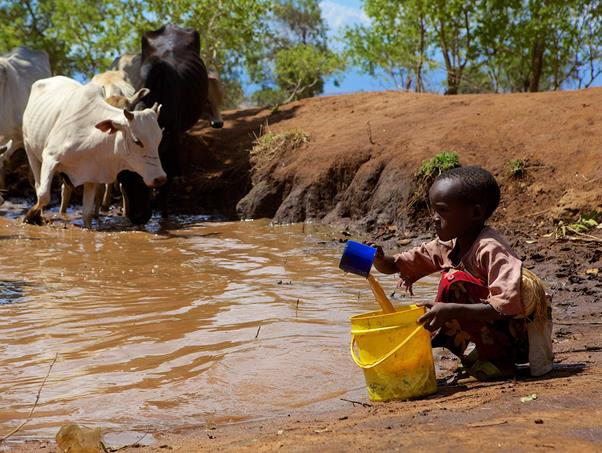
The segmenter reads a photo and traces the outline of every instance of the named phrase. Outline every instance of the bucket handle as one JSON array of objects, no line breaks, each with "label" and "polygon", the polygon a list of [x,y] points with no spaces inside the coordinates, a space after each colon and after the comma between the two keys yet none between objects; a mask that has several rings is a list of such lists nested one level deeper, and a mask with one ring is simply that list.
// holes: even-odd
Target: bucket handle
[{"label": "bucket handle", "polygon": [[359,358],[356,356],[354,347],[356,342],[356,335],[352,334],[350,345],[350,352],[352,357],[354,361],[360,368],[365,369],[370,369],[380,364],[390,357],[407,344],[423,327],[421,324],[416,329],[409,334],[403,341],[389,352],[379,359],[374,362],[368,364],[361,362]]}]

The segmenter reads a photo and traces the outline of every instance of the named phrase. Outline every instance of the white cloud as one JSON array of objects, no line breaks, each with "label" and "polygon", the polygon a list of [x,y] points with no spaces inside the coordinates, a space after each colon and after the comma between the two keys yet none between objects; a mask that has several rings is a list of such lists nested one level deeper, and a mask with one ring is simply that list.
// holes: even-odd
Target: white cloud
[{"label": "white cloud", "polygon": [[336,34],[344,27],[356,24],[361,24],[365,25],[369,24],[369,19],[365,13],[361,8],[349,6],[329,0],[320,2],[323,17],[329,28],[330,33]]}]

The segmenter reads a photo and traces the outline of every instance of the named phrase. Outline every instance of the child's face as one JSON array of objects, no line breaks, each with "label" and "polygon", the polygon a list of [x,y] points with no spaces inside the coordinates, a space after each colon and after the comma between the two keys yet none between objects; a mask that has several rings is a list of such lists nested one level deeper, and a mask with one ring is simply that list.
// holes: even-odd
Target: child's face
[{"label": "child's face", "polygon": [[435,224],[437,234],[440,240],[447,241],[459,237],[472,230],[478,224],[485,223],[482,214],[482,209],[478,206],[468,203],[460,198],[460,181],[452,179],[443,179],[435,182],[431,187],[429,193],[430,206]]}]

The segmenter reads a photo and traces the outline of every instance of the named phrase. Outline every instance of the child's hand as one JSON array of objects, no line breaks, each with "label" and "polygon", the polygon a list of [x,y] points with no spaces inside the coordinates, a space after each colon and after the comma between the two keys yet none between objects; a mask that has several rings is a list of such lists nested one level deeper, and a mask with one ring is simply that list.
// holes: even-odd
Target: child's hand
[{"label": "child's hand", "polygon": [[385,256],[383,248],[375,243],[368,241],[364,241],[364,244],[372,247],[376,248],[376,252],[375,256],[374,261],[379,261],[379,262],[383,260]]},{"label": "child's hand", "polygon": [[424,328],[432,332],[436,331],[443,326],[446,322],[456,318],[456,304],[446,303],[439,303],[427,302],[418,304],[420,306],[424,306],[428,308],[428,311],[417,320],[417,324],[422,324]]},{"label": "child's hand", "polygon": [[385,255],[382,247],[372,242],[366,241],[363,243],[372,247],[376,248],[376,252],[375,257],[373,263],[374,267],[380,272],[386,274],[393,274],[398,272],[395,262],[394,257]]}]

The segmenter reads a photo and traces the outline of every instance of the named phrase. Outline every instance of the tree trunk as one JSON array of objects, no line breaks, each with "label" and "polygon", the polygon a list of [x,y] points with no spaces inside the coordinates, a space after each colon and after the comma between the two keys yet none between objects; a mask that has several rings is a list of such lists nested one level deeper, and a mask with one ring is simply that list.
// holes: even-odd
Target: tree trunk
[{"label": "tree trunk", "polygon": [[532,60],[531,75],[529,83],[529,92],[539,92],[539,85],[543,70],[544,55],[545,49],[545,42],[544,38],[540,37],[535,41],[532,52]]},{"label": "tree trunk", "polygon": [[422,76],[422,72],[424,63],[424,59],[426,42],[426,29],[425,22],[423,16],[420,19],[420,35],[419,54],[419,58],[416,70],[416,77],[415,92],[424,92],[424,85]]},{"label": "tree trunk", "polygon": [[447,42],[444,23],[440,19],[439,24],[439,36],[441,48],[445,63],[447,76],[447,83],[448,87],[444,94],[447,95],[453,95],[457,94],[458,86],[456,74],[456,70],[449,54],[449,47]]}]

